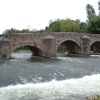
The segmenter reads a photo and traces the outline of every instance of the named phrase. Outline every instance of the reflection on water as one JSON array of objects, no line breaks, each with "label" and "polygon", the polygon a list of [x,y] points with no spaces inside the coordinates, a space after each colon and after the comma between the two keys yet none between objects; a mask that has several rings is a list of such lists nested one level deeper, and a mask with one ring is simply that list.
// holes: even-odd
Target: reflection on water
[{"label": "reflection on water", "polygon": [[54,57],[50,58],[41,57],[35,56],[37,57],[32,57],[27,60],[27,61],[32,62],[55,62],[61,60]]},{"label": "reflection on water", "polygon": [[60,54],[58,57],[52,58],[35,57],[31,57],[31,54],[29,53],[13,53],[12,58],[13,56],[13,59],[4,61],[1,61],[0,66],[0,87],[1,85],[0,92],[0,100],[85,100],[85,97],[88,96],[94,96],[98,94],[100,94],[100,57],[99,55],[87,57],[60,57]]}]

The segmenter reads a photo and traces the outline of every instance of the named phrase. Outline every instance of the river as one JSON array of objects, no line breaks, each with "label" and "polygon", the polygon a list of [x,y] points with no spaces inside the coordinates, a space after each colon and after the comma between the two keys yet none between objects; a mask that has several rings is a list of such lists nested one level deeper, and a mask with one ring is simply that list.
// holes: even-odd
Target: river
[{"label": "river", "polygon": [[85,98],[86,96],[93,97],[100,93],[100,55],[94,55],[87,57],[60,57],[60,56],[53,58],[32,57],[31,58],[31,53],[13,53],[12,55],[13,59],[8,60],[0,62],[0,100],[85,100]]}]

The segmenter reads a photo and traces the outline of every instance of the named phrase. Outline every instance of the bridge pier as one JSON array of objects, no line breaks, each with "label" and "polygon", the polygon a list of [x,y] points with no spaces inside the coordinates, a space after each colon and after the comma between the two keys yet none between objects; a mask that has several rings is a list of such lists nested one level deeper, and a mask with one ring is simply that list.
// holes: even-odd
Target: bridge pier
[{"label": "bridge pier", "polygon": [[12,49],[11,42],[5,38],[3,37],[1,37],[0,40],[0,58],[1,60],[10,59],[12,51]]},{"label": "bridge pier", "polygon": [[90,38],[88,36],[84,35],[82,38],[81,48],[83,56],[84,55],[89,55],[90,53]]},{"label": "bridge pier", "polygon": [[56,49],[56,39],[53,37],[49,35],[47,36],[42,39],[43,47],[43,57],[55,57],[56,55],[57,50]]}]

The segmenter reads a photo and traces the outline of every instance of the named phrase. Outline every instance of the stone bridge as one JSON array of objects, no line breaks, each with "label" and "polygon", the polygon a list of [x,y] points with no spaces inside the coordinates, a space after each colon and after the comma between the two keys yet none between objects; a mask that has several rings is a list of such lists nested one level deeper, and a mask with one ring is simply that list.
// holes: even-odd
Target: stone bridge
[{"label": "stone bridge", "polygon": [[88,55],[94,52],[94,53],[97,52],[99,53],[100,51],[100,35],[98,34],[76,33],[70,32],[53,32],[51,33],[38,33],[34,34],[29,33],[25,34],[26,33],[20,34],[4,34],[0,35],[0,59],[7,59],[11,58],[11,55],[14,50],[19,47],[24,46],[25,46],[32,51],[32,55],[35,56],[52,57],[56,56],[59,45],[60,46],[64,44],[67,48],[68,53],[71,54],[77,54]]}]

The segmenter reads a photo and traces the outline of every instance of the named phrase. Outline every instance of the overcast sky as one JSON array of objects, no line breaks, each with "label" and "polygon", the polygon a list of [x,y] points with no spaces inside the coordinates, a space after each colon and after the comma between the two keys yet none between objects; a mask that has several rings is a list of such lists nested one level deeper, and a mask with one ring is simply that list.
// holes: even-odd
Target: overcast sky
[{"label": "overcast sky", "polygon": [[98,14],[98,1],[100,0],[0,0],[0,33],[1,33],[6,29],[14,28],[17,29],[27,29],[25,28],[32,29],[44,29],[46,25],[47,27],[50,20],[54,20],[58,18],[62,19],[66,18],[70,18],[74,20],[76,19],[80,19],[82,21],[86,21],[86,9],[85,9],[87,4],[89,4],[93,5],[94,8],[97,14]]}]

